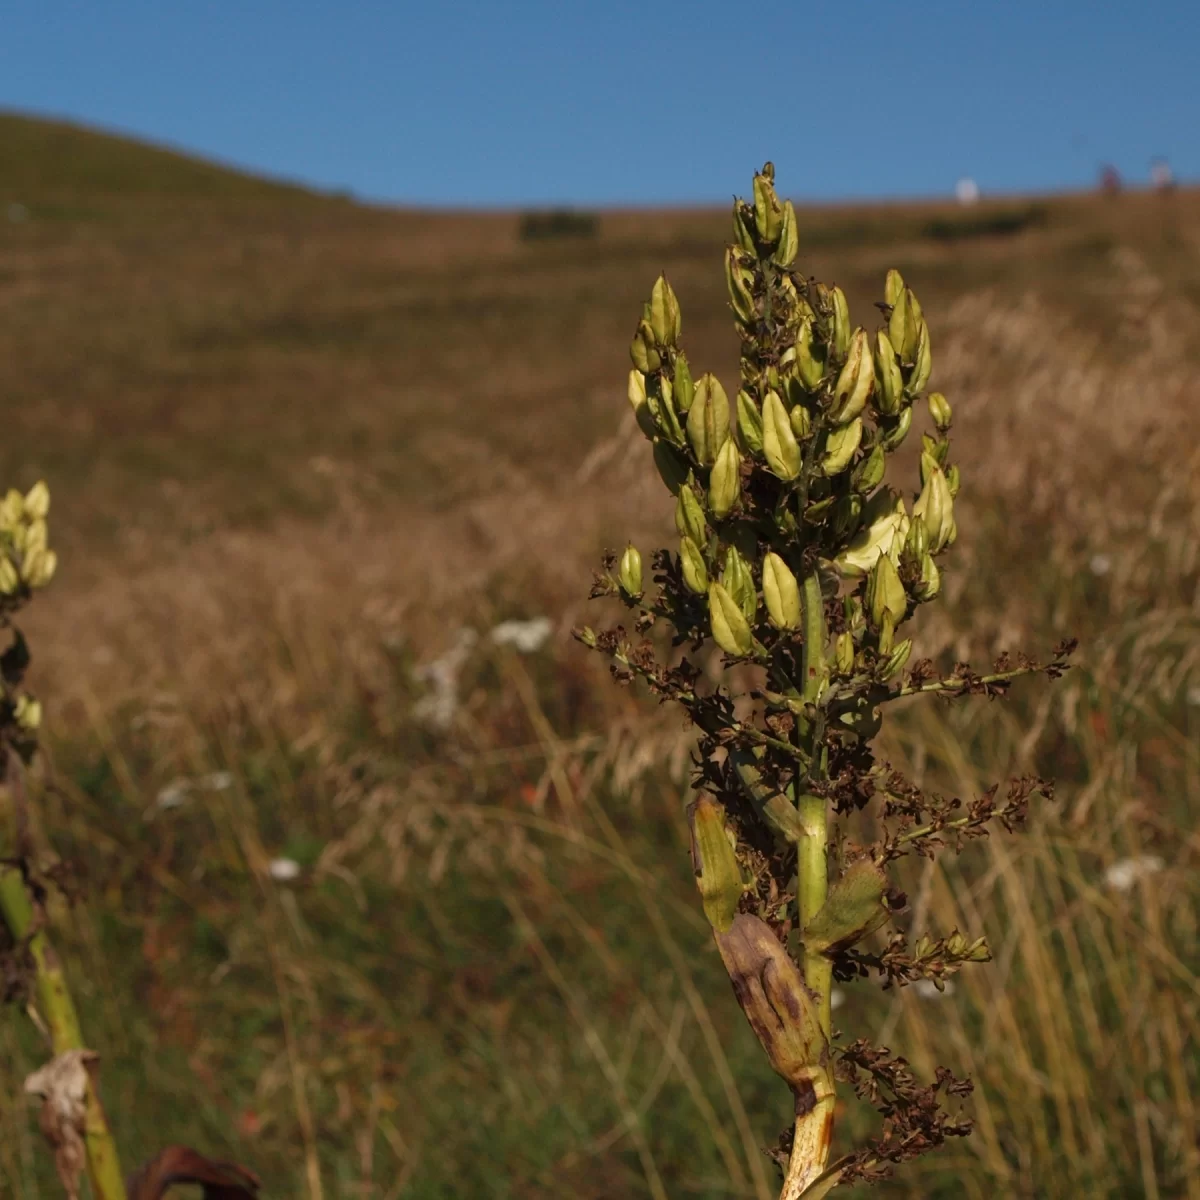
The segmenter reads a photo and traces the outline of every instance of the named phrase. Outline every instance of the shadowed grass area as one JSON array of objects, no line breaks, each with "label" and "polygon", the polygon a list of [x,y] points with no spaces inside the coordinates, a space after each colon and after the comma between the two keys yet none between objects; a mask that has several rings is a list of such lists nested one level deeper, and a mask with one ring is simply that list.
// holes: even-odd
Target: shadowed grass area
[{"label": "shadowed grass area", "polygon": [[[602,213],[592,238],[521,242],[519,215],[455,216],[369,209],[25,118],[2,119],[0,165],[26,220],[0,220],[0,387],[6,400],[5,481],[50,481],[62,571],[27,623],[49,721],[35,832],[45,863],[65,861],[77,902],[52,909],[127,1165],[172,1139],[250,1163],[278,1197],[767,1196],[776,1177],[762,1152],[788,1120],[787,1101],[735,1006],[694,895],[682,818],[689,748],[677,718],[614,686],[567,634],[585,618],[589,571],[605,544],[665,544],[672,513],[623,400],[628,337],[650,283],[665,268],[681,300],[688,357],[730,380],[736,359],[720,269],[725,213]],[[1195,371],[1200,333],[1200,197],[1172,195],[801,211],[802,263],[843,285],[864,324],[893,264],[918,291],[935,333],[933,382],[953,402],[964,487],[955,560],[916,649],[945,663],[1081,637],[1081,668],[1053,686],[1026,684],[1006,706],[978,701],[905,713],[885,732],[887,757],[916,779],[966,798],[1027,769],[1059,777],[1059,793],[1024,836],[993,838],[937,865],[911,863],[912,928],[987,932],[997,961],[958,976],[946,997],[847,987],[835,1024],[885,1040],[927,1076],[940,1061],[974,1075],[977,1133],[876,1192],[900,1196],[1200,1196],[1196,1107],[1200,1006],[1195,822],[1200,800],[1200,500]],[[19,1081],[44,1057],[34,1028],[9,1008],[0,1021],[0,1193],[28,1200],[58,1193]],[[457,646],[472,628],[442,727],[430,720],[420,668]],[[547,644],[524,656],[489,640],[501,619],[551,617]],[[838,1115],[841,1146],[868,1128],[852,1103]],[[277,857],[299,864],[294,881],[271,875]],[[1111,867],[1142,863],[1127,887]]]}]

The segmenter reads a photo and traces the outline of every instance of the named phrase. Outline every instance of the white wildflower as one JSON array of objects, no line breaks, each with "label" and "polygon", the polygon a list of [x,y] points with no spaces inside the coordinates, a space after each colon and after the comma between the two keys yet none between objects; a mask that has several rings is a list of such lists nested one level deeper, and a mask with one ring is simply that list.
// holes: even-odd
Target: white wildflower
[{"label": "white wildflower", "polygon": [[512,620],[503,622],[492,629],[491,638],[496,645],[510,645],[520,653],[534,653],[548,640],[554,626],[549,618],[543,616],[526,620]]},{"label": "white wildflower", "polygon": [[280,857],[271,860],[268,869],[271,878],[279,882],[287,882],[295,880],[301,874],[301,868],[299,863],[292,859],[284,857]]},{"label": "white wildflower", "polygon": [[1123,859],[1109,866],[1104,873],[1104,881],[1109,888],[1122,893],[1128,892],[1141,879],[1161,871],[1165,864],[1161,858],[1151,855],[1141,855],[1136,857]]},{"label": "white wildflower", "polygon": [[1098,577],[1102,577],[1108,574],[1112,567],[1112,561],[1109,555],[1101,553],[1097,553],[1090,558],[1089,563],[1089,568],[1092,574]]}]

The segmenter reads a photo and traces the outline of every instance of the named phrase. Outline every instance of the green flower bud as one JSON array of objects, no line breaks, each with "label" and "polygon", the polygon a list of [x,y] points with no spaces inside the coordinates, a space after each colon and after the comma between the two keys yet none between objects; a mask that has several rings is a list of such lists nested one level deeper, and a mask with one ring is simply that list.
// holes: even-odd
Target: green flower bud
[{"label": "green flower bud", "polygon": [[808,504],[803,513],[804,520],[807,524],[818,525],[826,519],[837,500],[837,496],[829,496],[821,500]]},{"label": "green flower bud", "polygon": [[825,374],[826,367],[823,349],[815,339],[813,321],[811,317],[806,317],[801,321],[795,345],[798,375],[805,388],[811,391],[818,387]]},{"label": "green flower bud", "polygon": [[653,286],[650,304],[650,325],[657,344],[664,347],[673,346],[678,338],[681,326],[681,314],[677,299],[665,276],[661,274]]},{"label": "green flower bud", "polygon": [[[798,223],[793,203],[789,200],[784,203],[782,215],[779,243],[773,256],[775,263],[785,269],[791,266],[798,252]],[[790,283],[785,276],[785,282]]]},{"label": "green flower bud", "polygon": [[855,492],[866,494],[872,491],[883,479],[886,469],[886,456],[882,445],[876,444],[870,452],[854,469],[851,476],[851,484]]},{"label": "green flower bud", "polygon": [[876,405],[880,413],[886,416],[894,416],[898,414],[903,403],[903,377],[893,346],[886,332],[882,329],[877,332],[874,360],[877,385],[876,392]]},{"label": "green flower bud", "polygon": [[937,461],[927,454],[922,456],[922,474],[926,479],[920,495],[913,509],[914,516],[922,516],[928,533],[930,552],[936,554],[952,541],[953,515],[953,499],[950,494],[945,475]]},{"label": "green flower bud", "polygon": [[682,353],[678,353],[675,360],[673,387],[675,405],[679,412],[686,413],[690,410],[693,400],[695,389],[687,359]]},{"label": "green flower bud", "polygon": [[35,731],[41,725],[42,713],[40,702],[26,695],[21,695],[14,706],[14,717],[17,724],[22,728],[28,731]]},{"label": "green flower bud", "polygon": [[703,554],[695,541],[689,535],[681,538],[680,549],[681,568],[684,581],[689,590],[701,596],[707,592],[709,582],[707,569]]},{"label": "green flower bud", "polygon": [[24,497],[24,509],[27,516],[33,519],[45,519],[48,514],[50,503],[50,495],[48,487],[44,481],[38,481]]},{"label": "green flower bud", "polygon": [[751,572],[745,560],[734,546],[730,546],[727,551],[721,581],[722,586],[737,604],[748,622],[753,622],[757,609],[757,594]]},{"label": "green flower bud", "polygon": [[921,571],[919,580],[914,590],[916,597],[923,602],[927,602],[935,598],[941,590],[941,582],[939,569],[931,554],[926,553],[921,563]]},{"label": "green flower bud", "polygon": [[657,419],[658,425],[673,445],[682,446],[685,440],[683,430],[673,402],[673,388],[670,380],[661,376],[655,377],[660,395],[656,396],[652,390],[648,397],[649,403]]},{"label": "green flower bud", "polygon": [[746,219],[745,206],[739,201],[735,200],[733,207],[733,221],[734,241],[741,250],[752,255],[756,253],[756,249],[750,227]]},{"label": "green flower bud", "polygon": [[888,555],[906,517],[901,508],[887,513],[872,520],[857,536],[847,549],[834,560],[834,565],[843,576],[852,578],[867,574],[873,568],[880,557]]},{"label": "green flower bud", "polygon": [[863,429],[862,417],[857,417],[848,424],[830,432],[826,442],[825,453],[820,462],[821,473],[827,476],[833,476],[842,472],[847,467],[860,445]]},{"label": "green flower bud", "polygon": [[709,508],[715,518],[721,519],[727,516],[741,496],[741,460],[736,446],[732,439],[727,439],[721,449],[710,473],[708,501]]},{"label": "green flower bud", "polygon": [[635,414],[638,426],[645,436],[652,439],[657,435],[657,425],[653,410],[649,402],[646,384],[646,376],[636,368],[630,370],[627,393],[630,404]]},{"label": "green flower bud", "polygon": [[845,424],[857,418],[863,411],[874,386],[874,373],[866,332],[860,328],[855,330],[850,340],[846,361],[839,374],[834,390],[831,418],[836,424]]},{"label": "green flower bud", "polygon": [[771,623],[780,629],[789,630],[797,628],[801,622],[801,612],[800,591],[796,577],[782,558],[773,552],[768,552],[763,563],[763,595]]},{"label": "green flower bud", "polygon": [[635,600],[641,597],[643,593],[642,586],[642,561],[640,553],[631,542],[626,548],[620,561],[618,575],[618,581],[622,590],[628,598]]},{"label": "green flower bud", "polygon": [[912,374],[905,388],[906,394],[911,397],[915,397],[919,395],[928,381],[931,371],[931,361],[930,338],[927,324],[922,320],[919,327],[917,347],[915,353],[915,363]]},{"label": "green flower bud", "polygon": [[893,627],[903,618],[907,608],[907,596],[895,566],[887,555],[881,555],[869,574],[866,595],[866,602],[873,626],[878,629],[883,627],[885,619],[890,617]]},{"label": "green flower bud", "polygon": [[733,247],[729,247],[726,252],[725,265],[727,286],[732,307],[736,316],[743,325],[752,326],[758,321],[758,314],[753,295],[754,274],[744,262],[742,254]]},{"label": "green flower bud", "polygon": [[922,434],[922,445],[923,451],[920,468],[922,486],[926,478],[926,456],[938,465],[944,466],[947,458],[949,446],[948,441],[940,437],[936,438],[928,434]]},{"label": "green flower bud", "polygon": [[725,819],[724,807],[709,795],[703,793],[687,808],[693,869],[706,918],[716,932],[725,933],[731,928],[741,899],[746,889]]},{"label": "green flower bud", "polygon": [[753,641],[749,625],[740,607],[719,582],[708,585],[708,606],[713,638],[726,653],[735,656],[744,656],[750,653]]},{"label": "green flower bud", "polygon": [[887,421],[881,425],[881,436],[880,443],[887,453],[893,452],[903,443],[911,428],[913,416],[911,406],[905,406],[894,421]]},{"label": "green flower bud", "polygon": [[879,675],[880,681],[886,681],[892,679],[901,672],[911,656],[912,646],[912,639],[906,639],[893,648]]},{"label": "green flower bud", "polygon": [[762,449],[762,417],[757,405],[751,396],[744,391],[739,391],[736,399],[737,417],[737,427],[742,446],[748,453],[759,453]]},{"label": "green flower bud", "polygon": [[836,500],[832,514],[833,529],[839,539],[844,539],[853,535],[861,525],[863,506],[862,496],[853,493],[842,496]]},{"label": "green flower bud", "polygon": [[0,530],[7,532],[13,531],[20,523],[24,514],[24,499],[20,492],[15,489],[10,489],[0,503]]},{"label": "green flower bud", "polygon": [[914,512],[905,541],[901,557],[906,564],[918,568],[928,554],[929,548],[929,540],[927,527],[923,516]]},{"label": "green flower bud", "polygon": [[659,370],[662,361],[654,342],[653,332],[647,320],[641,320],[633,339],[630,352],[634,366],[644,374]]},{"label": "green flower bud", "polygon": [[862,603],[857,595],[852,594],[845,597],[843,601],[843,611],[846,627],[852,635],[862,632],[865,628],[865,616]]},{"label": "green flower bud", "polygon": [[20,579],[17,569],[11,560],[0,551],[0,595],[10,596],[17,592],[20,586]]},{"label": "green flower bud", "polygon": [[20,576],[31,589],[37,589],[47,585],[55,573],[57,562],[56,552],[37,546],[32,552],[25,555],[20,570]]},{"label": "green flower bud", "polygon": [[767,245],[774,245],[782,230],[783,214],[771,179],[762,173],[755,176],[753,185],[755,224],[760,240]]},{"label": "green flower bud", "polygon": [[789,414],[789,423],[798,440],[806,439],[811,434],[812,422],[807,406],[802,402],[792,407]]},{"label": "green flower bud", "polygon": [[939,432],[945,433],[949,430],[952,420],[952,411],[950,406],[943,394],[939,392],[929,394],[928,403],[930,414]]},{"label": "green flower bud", "polygon": [[961,481],[960,469],[956,463],[950,467],[946,473],[947,479],[947,484],[952,498],[956,498],[960,487]]},{"label": "green flower bud", "polygon": [[828,293],[832,306],[832,337],[834,353],[839,357],[844,356],[850,348],[852,329],[846,296],[840,287],[835,287]]},{"label": "green flower bud", "polygon": [[704,465],[712,465],[729,435],[729,403],[725,391],[715,375],[708,373],[703,375],[696,385],[694,398],[688,414],[687,433],[697,460]]},{"label": "green flower bud", "polygon": [[887,305],[894,306],[904,291],[905,286],[900,272],[891,268],[887,273],[885,285],[885,301]]},{"label": "green flower bud", "polygon": [[778,477],[785,480],[794,479],[799,473],[802,463],[802,456],[786,410],[778,394],[769,391],[764,402],[763,417],[763,452],[770,470]]},{"label": "green flower bud", "polygon": [[653,442],[653,457],[656,469],[664,483],[672,494],[677,494],[689,476],[689,467],[678,451],[662,438],[655,438]]},{"label": "green flower bud", "polygon": [[37,519],[30,522],[25,528],[20,540],[20,549],[26,556],[37,550],[44,550],[48,543],[48,533],[47,524],[44,519]]},{"label": "green flower bud", "polygon": [[855,654],[855,648],[852,634],[847,631],[840,632],[835,641],[835,665],[838,673],[844,676],[850,674],[853,670]]},{"label": "green flower bud", "polygon": [[904,364],[910,365],[916,362],[920,331],[923,318],[920,305],[911,289],[906,287],[897,297],[894,302],[888,328],[889,339]]},{"label": "green flower bud", "polygon": [[675,512],[675,526],[680,535],[692,538],[698,545],[706,541],[706,523],[703,508],[690,481],[679,489]]}]

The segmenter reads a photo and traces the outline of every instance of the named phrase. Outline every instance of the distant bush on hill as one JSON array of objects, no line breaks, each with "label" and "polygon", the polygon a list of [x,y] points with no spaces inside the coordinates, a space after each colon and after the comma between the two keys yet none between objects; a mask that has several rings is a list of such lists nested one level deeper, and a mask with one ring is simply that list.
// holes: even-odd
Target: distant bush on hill
[{"label": "distant bush on hill", "polygon": [[595,213],[566,209],[555,209],[546,211],[530,211],[522,214],[519,228],[521,241],[533,241],[564,238],[589,238],[595,236],[599,228],[599,218]]},{"label": "distant bush on hill", "polygon": [[1043,224],[1047,217],[1046,209],[1038,204],[1023,208],[988,212],[977,212],[965,217],[939,217],[928,222],[921,230],[924,237],[941,241],[952,241],[982,237],[1012,235]]}]

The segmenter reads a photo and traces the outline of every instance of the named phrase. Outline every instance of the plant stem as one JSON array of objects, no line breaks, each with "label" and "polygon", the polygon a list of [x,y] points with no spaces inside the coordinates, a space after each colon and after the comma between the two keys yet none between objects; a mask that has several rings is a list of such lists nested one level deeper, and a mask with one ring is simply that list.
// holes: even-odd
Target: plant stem
[{"label": "plant stem", "polygon": [[[72,1000],[61,963],[44,930],[44,917],[36,908],[20,868],[10,863],[0,864],[0,917],[6,924],[14,942],[27,944],[33,962],[39,1008],[48,1028],[54,1055],[85,1048],[76,1008]],[[126,1192],[116,1148],[96,1087],[94,1076],[90,1074],[86,1100],[84,1136],[89,1177],[96,1200],[126,1200]],[[15,788],[20,786],[11,768],[9,777]]]}]

